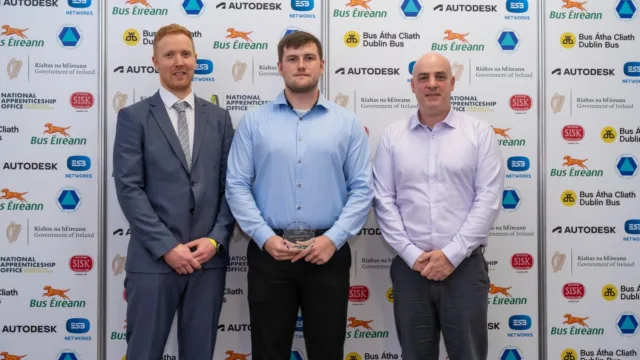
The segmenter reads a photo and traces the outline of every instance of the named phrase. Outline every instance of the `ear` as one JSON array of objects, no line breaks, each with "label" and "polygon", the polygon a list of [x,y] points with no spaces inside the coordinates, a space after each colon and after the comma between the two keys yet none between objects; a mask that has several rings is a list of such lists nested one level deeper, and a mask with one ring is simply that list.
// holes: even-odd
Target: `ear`
[{"label": "ear", "polygon": [[455,76],[452,76],[450,82],[451,90],[453,91],[455,87],[456,81],[456,80]]},{"label": "ear", "polygon": [[282,76],[282,64],[279,60],[277,63],[277,67],[280,75]]}]

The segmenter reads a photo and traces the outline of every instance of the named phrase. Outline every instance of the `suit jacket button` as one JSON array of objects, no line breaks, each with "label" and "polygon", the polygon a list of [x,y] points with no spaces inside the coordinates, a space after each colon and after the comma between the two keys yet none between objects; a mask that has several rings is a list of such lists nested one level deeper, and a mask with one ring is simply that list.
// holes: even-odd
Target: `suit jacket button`
[{"label": "suit jacket button", "polygon": [[191,186],[195,186],[197,183],[198,182],[192,181],[191,184]]},{"label": "suit jacket button", "polygon": [[194,212],[194,208],[192,208],[188,211],[191,211],[189,212],[193,214]]}]

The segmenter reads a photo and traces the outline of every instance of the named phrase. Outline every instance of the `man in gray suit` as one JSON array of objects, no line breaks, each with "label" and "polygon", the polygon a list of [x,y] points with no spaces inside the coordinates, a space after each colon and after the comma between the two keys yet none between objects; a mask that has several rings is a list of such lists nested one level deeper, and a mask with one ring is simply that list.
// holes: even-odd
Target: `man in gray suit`
[{"label": "man in gray suit", "polygon": [[178,314],[179,359],[184,360],[212,360],[229,259],[228,244],[235,222],[224,197],[227,157],[234,134],[229,112],[195,96],[191,89],[196,63],[196,55],[191,33],[183,27],[173,24],[162,28],[155,34],[153,63],[160,76],[161,88],[155,95],[121,110],[118,116],[113,158],[114,176],[118,200],[131,229],[126,266],[125,288],[127,293],[127,360],[154,360],[161,359],[176,310]]}]

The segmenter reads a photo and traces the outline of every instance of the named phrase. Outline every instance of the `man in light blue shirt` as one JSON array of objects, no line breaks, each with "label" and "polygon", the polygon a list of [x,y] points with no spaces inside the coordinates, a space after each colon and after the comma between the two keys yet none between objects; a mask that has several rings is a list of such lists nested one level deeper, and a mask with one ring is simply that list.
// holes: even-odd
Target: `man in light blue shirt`
[{"label": "man in light blue shirt", "polygon": [[[358,233],[364,224],[372,204],[373,188],[368,140],[364,128],[352,113],[322,97],[316,85],[324,69],[321,43],[313,35],[300,31],[285,36],[278,45],[278,67],[286,87],[274,101],[246,113],[239,123],[229,154],[226,188],[226,197],[232,212],[242,230],[252,238],[247,250],[248,270],[248,294],[251,328],[252,360],[289,359],[299,307],[302,313],[306,347],[309,360],[342,360],[346,328],[348,293],[350,282],[351,253],[347,240]],[[301,229],[308,237],[294,240],[288,230]]]},{"label": "man in light blue shirt", "polygon": [[439,54],[428,53],[415,63],[411,85],[419,106],[418,111],[406,119],[391,124],[384,132],[374,159],[375,212],[383,237],[398,254],[390,269],[394,295],[394,312],[397,331],[405,360],[439,360],[439,339],[441,330],[450,360],[486,360],[488,349],[487,321],[489,281],[488,270],[482,249],[487,245],[488,234],[500,210],[505,174],[503,158],[492,127],[482,121],[451,108],[450,96],[455,84],[449,61]]}]

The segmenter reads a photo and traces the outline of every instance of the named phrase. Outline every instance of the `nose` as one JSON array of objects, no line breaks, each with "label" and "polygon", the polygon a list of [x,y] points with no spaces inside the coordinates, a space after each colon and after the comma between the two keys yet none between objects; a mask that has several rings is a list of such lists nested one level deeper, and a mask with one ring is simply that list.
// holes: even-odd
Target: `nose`
[{"label": "nose", "polygon": [[180,55],[178,55],[174,57],[174,64],[177,66],[182,66],[184,64],[184,60],[182,56]]}]

